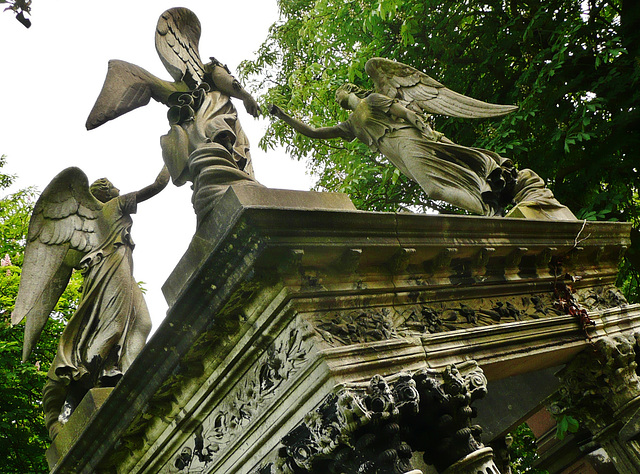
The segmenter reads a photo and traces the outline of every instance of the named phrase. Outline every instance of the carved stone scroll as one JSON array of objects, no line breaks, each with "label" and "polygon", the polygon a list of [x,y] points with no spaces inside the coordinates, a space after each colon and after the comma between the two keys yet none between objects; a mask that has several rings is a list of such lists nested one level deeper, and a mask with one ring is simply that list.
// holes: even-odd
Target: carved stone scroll
[{"label": "carved stone scroll", "polygon": [[268,404],[281,393],[281,387],[297,372],[307,359],[309,349],[304,343],[304,338],[299,329],[291,329],[284,337],[277,340],[269,346],[257,365],[252,368],[242,382],[235,386],[224,400],[200,425],[171,462],[174,468],[188,472],[200,472],[211,467],[237,438],[243,430],[263,414]]}]

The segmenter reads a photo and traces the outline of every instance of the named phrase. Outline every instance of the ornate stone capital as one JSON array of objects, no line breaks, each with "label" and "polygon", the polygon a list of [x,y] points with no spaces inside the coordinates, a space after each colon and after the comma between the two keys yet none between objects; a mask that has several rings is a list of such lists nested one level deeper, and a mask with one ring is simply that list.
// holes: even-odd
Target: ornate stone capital
[{"label": "ornate stone capital", "polygon": [[640,401],[640,380],[636,372],[636,348],[640,334],[619,335],[599,339],[592,345],[591,349],[587,349],[574,358],[558,375],[562,384],[560,389],[558,406],[560,411],[573,414],[580,420],[595,434],[603,430],[613,422],[620,421],[624,422],[634,411]]},{"label": "ornate stone capital", "polygon": [[300,423],[283,438],[279,461],[274,467],[275,472],[308,473],[330,472],[351,473],[367,472],[383,474],[403,474],[412,470],[410,459],[413,451],[423,451],[425,462],[433,464],[439,472],[471,472],[481,466],[488,466],[498,472],[492,460],[491,450],[484,447],[480,440],[481,428],[470,423],[476,412],[469,405],[486,394],[486,379],[480,369],[474,364],[462,373],[453,365],[443,371],[425,369],[412,374],[402,373],[387,379],[377,375],[372,378],[367,387],[340,386]]}]

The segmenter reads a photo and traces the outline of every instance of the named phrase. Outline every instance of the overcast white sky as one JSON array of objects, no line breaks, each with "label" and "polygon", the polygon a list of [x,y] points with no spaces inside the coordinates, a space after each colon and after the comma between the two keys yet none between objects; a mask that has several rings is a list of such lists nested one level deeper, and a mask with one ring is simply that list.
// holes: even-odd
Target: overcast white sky
[{"label": "overcast white sky", "polygon": [[[26,29],[13,18],[10,12],[0,13],[0,111],[2,118],[0,129],[0,154],[8,155],[8,164],[2,172],[19,175],[14,190],[32,185],[42,190],[58,172],[69,166],[77,166],[84,170],[90,181],[106,176],[123,192],[138,190],[154,180],[162,165],[159,137],[168,131],[165,107],[153,101],[147,106],[133,111],[90,132],[86,131],[84,124],[103,84],[109,59],[121,59],[138,65],[161,78],[171,80],[156,53],[154,45],[155,24],[161,13],[171,7],[182,6],[192,9],[203,24],[199,50],[205,61],[212,56],[227,64],[234,73],[240,60],[251,58],[267,35],[268,28],[278,18],[276,0],[183,0],[179,2],[163,0],[140,0],[67,3],[33,0],[32,28]],[[136,280],[144,281],[155,330],[164,317],[167,308],[160,288],[186,249],[195,229],[195,219],[190,202],[191,192],[188,185],[178,188],[170,184],[162,194],[139,206],[132,233],[137,245],[134,254]],[[305,172],[305,165],[289,158],[281,151],[266,154],[256,147],[269,119],[256,120],[245,114],[241,102],[236,102],[243,126],[252,144],[252,157],[258,181],[272,188],[309,189],[314,181]]]}]

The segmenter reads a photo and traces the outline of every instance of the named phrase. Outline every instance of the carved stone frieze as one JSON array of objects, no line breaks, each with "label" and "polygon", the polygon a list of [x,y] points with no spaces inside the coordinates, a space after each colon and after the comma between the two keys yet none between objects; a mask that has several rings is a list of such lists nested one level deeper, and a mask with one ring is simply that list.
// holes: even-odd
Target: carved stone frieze
[{"label": "carved stone frieze", "polygon": [[576,291],[574,296],[577,302],[583,307],[591,311],[623,306],[628,304],[624,296],[619,289],[614,286],[607,286],[603,287],[595,287]]},{"label": "carved stone frieze", "polygon": [[399,374],[390,382],[377,375],[372,378],[367,388],[339,387],[300,423],[283,438],[278,460],[264,465],[255,473],[352,473],[401,474],[411,471],[411,458],[414,451],[424,452],[424,460],[442,472],[459,463],[477,467],[479,463],[498,471],[480,440],[481,428],[470,423],[476,412],[469,405],[486,394],[486,378],[477,366],[463,374],[453,365],[442,371],[424,369],[412,375],[404,373]]},{"label": "carved stone frieze", "polygon": [[172,462],[171,472],[200,472],[214,462],[219,454],[234,440],[247,425],[255,420],[267,407],[270,401],[277,397],[280,388],[307,360],[309,349],[305,343],[303,331],[298,328],[292,328],[268,347],[265,353],[251,369],[195,431]]},{"label": "carved stone frieze", "polygon": [[[432,333],[511,322],[537,319],[567,314],[569,312],[558,304],[557,296],[552,291],[545,293],[487,298],[480,298],[455,301],[438,301],[430,303],[400,305],[383,308],[376,307],[323,313],[310,313],[304,317],[310,321],[315,331],[331,346],[341,346],[358,343],[375,342],[402,336]],[[628,304],[622,294],[612,286],[573,290],[572,297],[579,306],[587,311],[599,310]]]},{"label": "carved stone frieze", "polygon": [[359,310],[331,313],[315,319],[312,325],[317,333],[328,343],[335,346],[386,340],[396,336],[394,325],[390,310],[386,308],[369,308],[365,310]]}]

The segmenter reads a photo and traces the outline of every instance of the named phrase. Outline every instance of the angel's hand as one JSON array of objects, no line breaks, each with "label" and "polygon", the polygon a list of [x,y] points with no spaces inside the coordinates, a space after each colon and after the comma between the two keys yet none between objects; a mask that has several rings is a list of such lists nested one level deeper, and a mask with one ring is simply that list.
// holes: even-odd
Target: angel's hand
[{"label": "angel's hand", "polygon": [[268,109],[269,113],[281,119],[284,114],[284,113],[277,105],[273,104],[269,104]]},{"label": "angel's hand", "polygon": [[258,118],[261,112],[261,110],[258,104],[253,97],[249,96],[248,96],[243,99],[243,103],[246,110],[249,114],[256,118]]},{"label": "angel's hand", "polygon": [[153,197],[166,188],[170,178],[170,174],[165,164],[153,183],[143,188],[135,193],[137,203],[143,202]]},{"label": "angel's hand", "polygon": [[407,120],[415,127],[422,132],[427,132],[428,128],[428,127],[424,121],[420,116],[415,113],[411,112],[407,112]]}]

